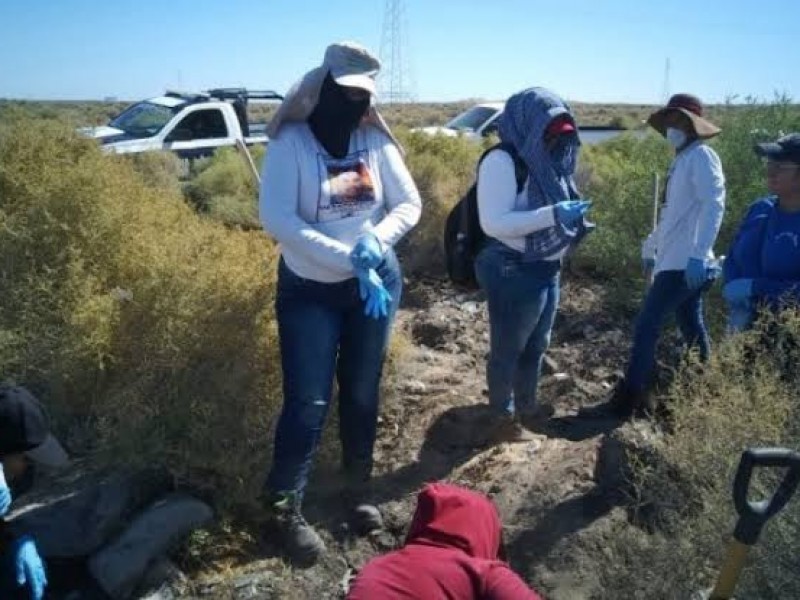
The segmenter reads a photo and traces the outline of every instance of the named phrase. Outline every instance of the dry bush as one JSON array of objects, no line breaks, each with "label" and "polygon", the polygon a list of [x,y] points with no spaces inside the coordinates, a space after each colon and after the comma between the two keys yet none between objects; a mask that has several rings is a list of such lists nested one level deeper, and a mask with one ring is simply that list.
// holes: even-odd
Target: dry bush
[{"label": "dry bush", "polygon": [[[704,369],[689,362],[680,371],[669,394],[673,430],[660,448],[661,460],[639,469],[634,481],[637,492],[632,500],[634,511],[655,503],[660,518],[657,533],[651,534],[636,528],[621,528],[601,567],[608,597],[647,598],[688,598],[692,592],[712,586],[737,518],[733,506],[731,485],[742,451],[749,447],[786,446],[796,449],[800,422],[800,400],[797,391],[800,375],[796,366],[800,357],[800,314],[787,311],[776,321],[766,317],[754,331],[724,340]],[[737,598],[800,598],[800,581],[796,576],[796,558],[800,549],[800,497],[768,524],[744,572]],[[758,478],[751,497],[769,497],[777,486],[774,475]],[[692,495],[701,501],[691,509],[676,483],[676,472],[684,483],[690,481]]]},{"label": "dry bush", "polygon": [[179,192],[181,188],[181,180],[184,176],[186,169],[184,162],[176,154],[166,151],[150,151],[146,152],[121,155],[124,160],[128,160],[135,171],[140,175],[143,182],[150,187],[161,191]]},{"label": "dry bush", "polygon": [[[216,151],[210,159],[199,161],[194,170],[192,179],[184,186],[184,193],[189,201],[199,212],[228,225],[239,225],[249,228],[260,228],[258,216],[258,186],[242,155],[234,148],[223,148]],[[251,153],[258,169],[264,154],[264,148],[260,146],[251,148]]]},{"label": "dry bush", "polygon": [[3,301],[0,305],[0,373],[32,388],[53,412],[60,432],[77,451],[91,452],[111,463],[151,463],[167,465],[178,479],[229,503],[252,498],[258,491],[268,454],[269,424],[279,404],[279,364],[272,304],[274,293],[275,248],[262,234],[236,232],[197,216],[176,192],[146,186],[127,161],[102,155],[94,142],[80,139],[64,126],[43,121],[21,121],[4,127],[0,139],[0,252]]},{"label": "dry bush", "polygon": [[[169,159],[157,154],[136,159],[103,155],[93,141],[78,138],[69,128],[52,121],[7,123],[0,134],[0,240],[2,303],[0,307],[0,374],[32,388],[53,412],[59,431],[73,451],[110,464],[164,464],[179,481],[230,508],[249,503],[258,495],[269,462],[271,427],[281,402],[279,353],[273,308],[277,250],[263,233],[232,230],[191,210],[174,186]],[[226,149],[198,166],[197,186],[208,191],[212,208],[231,196],[255,206],[256,189],[240,156]],[[408,341],[395,333],[389,353],[387,375],[390,379]],[[322,458],[339,453],[335,436],[327,436]]]},{"label": "dry bush", "polygon": [[106,124],[120,113],[131,103],[119,101],[42,101],[10,100],[0,99],[0,122],[12,120],[21,116],[34,119],[49,119],[60,120],[68,123],[72,126],[92,126]]},{"label": "dry bush", "polygon": [[400,129],[398,134],[407,154],[405,159],[422,197],[423,211],[419,224],[404,240],[399,248],[407,273],[442,276],[444,272],[443,236],[445,219],[449,211],[466,191],[474,180],[477,161],[482,150],[480,146],[464,139],[413,133]]}]

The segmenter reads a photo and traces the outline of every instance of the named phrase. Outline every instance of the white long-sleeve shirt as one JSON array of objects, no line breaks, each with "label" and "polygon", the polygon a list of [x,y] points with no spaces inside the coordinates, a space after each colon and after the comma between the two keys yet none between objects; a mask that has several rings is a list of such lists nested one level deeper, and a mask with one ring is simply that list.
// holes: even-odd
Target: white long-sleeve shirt
[{"label": "white long-sleeve shirt", "polygon": [[[477,197],[479,220],[482,228],[487,235],[500,241],[507,246],[519,252],[525,252],[526,235],[544,229],[555,226],[554,210],[551,205],[532,210],[528,209],[528,181],[518,194],[513,160],[507,152],[497,149],[487,154],[479,166],[477,181]],[[545,260],[557,260],[567,251],[563,249]]]},{"label": "white long-sleeve shirt", "polygon": [[715,151],[700,141],[696,141],[677,155],[670,168],[666,188],[666,199],[656,228],[645,241],[642,248],[642,258],[655,260],[654,272],[685,269],[690,258],[709,260],[714,258],[713,248],[723,217],[725,205],[725,179],[720,160]]},{"label": "white long-sleeve shirt", "polygon": [[384,251],[393,246],[418,222],[421,211],[420,196],[397,146],[382,132],[371,126],[362,126],[351,135],[348,155],[342,159],[332,158],[317,141],[306,123],[291,123],[283,126],[278,136],[270,140],[263,165],[259,203],[260,218],[264,227],[280,244],[282,256],[289,268],[300,277],[328,283],[342,281],[355,275],[348,255],[360,234],[370,232],[375,235]]}]

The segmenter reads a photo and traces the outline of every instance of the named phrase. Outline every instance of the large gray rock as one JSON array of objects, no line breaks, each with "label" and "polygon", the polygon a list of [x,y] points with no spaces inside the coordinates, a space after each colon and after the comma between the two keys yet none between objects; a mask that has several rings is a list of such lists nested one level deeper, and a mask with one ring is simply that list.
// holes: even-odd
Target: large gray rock
[{"label": "large gray rock", "polygon": [[170,489],[170,481],[167,474],[159,471],[125,472],[106,474],[83,471],[78,467],[57,477],[38,479],[31,493],[22,497],[8,521],[13,530],[30,534],[35,538],[41,554],[48,558],[69,558],[89,556],[124,529],[129,519],[139,510]]},{"label": "large gray rock", "polygon": [[153,563],[165,555],[167,551],[194,529],[207,523],[213,518],[213,512],[208,505],[192,497],[180,494],[175,494],[157,502],[137,516],[126,530],[114,541],[106,546],[89,560],[89,570],[97,582],[112,598],[127,599],[138,586],[147,570]]}]

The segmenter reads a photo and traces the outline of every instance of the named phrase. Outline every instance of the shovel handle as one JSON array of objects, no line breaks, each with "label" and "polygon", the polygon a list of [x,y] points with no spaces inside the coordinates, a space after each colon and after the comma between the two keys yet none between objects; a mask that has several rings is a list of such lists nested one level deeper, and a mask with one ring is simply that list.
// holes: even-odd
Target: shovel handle
[{"label": "shovel handle", "polygon": [[[784,448],[757,448],[744,451],[735,477],[733,489],[734,502],[739,518],[734,534],[735,540],[750,546],[755,544],[766,521],[783,509],[794,493],[800,481],[800,453]],[[787,471],[782,481],[770,499],[758,501],[751,501],[747,498],[755,466],[756,467],[785,468]]]},{"label": "shovel handle", "polygon": [[[726,600],[731,599],[751,545],[755,544],[765,523],[785,506],[795,491],[800,481],[800,453],[781,448],[759,448],[746,450],[742,455],[735,478],[733,489],[734,502],[739,518],[734,533],[734,538],[709,600]],[[749,501],[747,497],[755,467],[787,468],[787,473],[770,500]]]}]

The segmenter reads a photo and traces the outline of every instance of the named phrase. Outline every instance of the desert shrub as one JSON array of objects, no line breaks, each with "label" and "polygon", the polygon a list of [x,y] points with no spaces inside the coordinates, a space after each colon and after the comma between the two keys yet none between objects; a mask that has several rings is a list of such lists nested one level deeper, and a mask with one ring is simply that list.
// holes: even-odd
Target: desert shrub
[{"label": "desert shrub", "polygon": [[[189,202],[201,213],[221,222],[231,225],[240,225],[250,228],[259,228],[258,211],[258,185],[244,159],[235,148],[223,148],[216,151],[212,158],[197,162],[192,171],[193,177],[184,187],[184,192]],[[264,150],[262,146],[256,146],[250,149],[257,168],[260,168]]]},{"label": "desert shrub", "polygon": [[664,174],[669,163],[669,153],[665,143],[655,136],[646,136],[643,140],[627,134],[595,146],[584,146],[581,153],[581,169],[585,183],[582,194],[594,202],[590,215],[598,227],[580,248],[573,265],[600,274],[634,278],[639,272],[641,242],[652,227],[653,193],[653,179],[655,173]]},{"label": "desert shrub", "polygon": [[114,464],[141,463],[165,465],[178,478],[228,504],[255,496],[267,458],[269,424],[279,403],[279,366],[272,302],[276,249],[261,233],[232,231],[212,221],[198,217],[175,191],[147,186],[126,159],[104,156],[92,141],[81,139],[65,126],[45,121],[21,121],[4,128],[0,136],[0,269],[0,374],[32,388],[53,412],[59,430],[76,452],[96,453],[96,459]]},{"label": "desert shrub", "polygon": [[76,102],[72,101],[42,101],[8,100],[0,99],[0,122],[23,116],[30,118],[59,120],[69,123],[71,127],[100,125],[105,124],[112,118],[119,114],[129,103],[116,101],[111,102],[93,101]]},{"label": "desert shrub", "polygon": [[[688,598],[693,591],[712,586],[737,518],[732,501],[731,486],[741,453],[746,447],[773,446],[796,447],[800,425],[800,404],[796,391],[800,379],[796,366],[800,356],[800,314],[788,311],[776,320],[765,318],[754,331],[727,339],[719,345],[709,364],[702,369],[688,363],[679,372],[668,397],[674,427],[659,449],[664,461],[637,471],[635,501],[658,502],[662,518],[657,534],[649,534],[635,528],[621,528],[601,570],[610,597],[651,598]],[[796,576],[796,558],[800,543],[800,503],[796,499],[768,524],[744,572],[737,598],[791,598],[800,596],[800,583]],[[700,512],[688,514],[682,497],[676,496],[674,482],[676,469],[684,480],[692,482],[694,494],[702,499]],[[757,479],[751,497],[769,497],[777,486],[774,475]]]},{"label": "desert shrub", "polygon": [[444,275],[444,255],[442,243],[445,219],[449,211],[468,188],[474,179],[477,160],[482,150],[480,146],[464,139],[413,133],[400,129],[397,133],[406,151],[406,162],[422,196],[423,210],[419,224],[404,240],[400,249],[407,272],[440,276]]},{"label": "desert shrub", "polygon": [[[231,229],[193,210],[175,187],[171,159],[157,154],[138,158],[104,155],[93,141],[80,138],[69,127],[54,121],[24,119],[6,123],[0,134],[0,290],[0,376],[29,386],[51,409],[59,432],[73,452],[110,465],[164,465],[177,480],[228,507],[253,500],[259,492],[269,458],[271,425],[281,401],[279,354],[273,309],[277,248],[262,232]],[[224,151],[196,166],[201,187],[212,190],[210,206],[215,206],[216,194],[237,194],[255,206],[256,189],[242,159],[232,151]],[[386,374],[390,379],[408,341],[395,334],[390,351]],[[338,453],[338,442],[329,435],[321,452],[323,459]],[[256,149],[254,158],[259,164],[264,152]]]},{"label": "desert shrub", "polygon": [[174,153],[165,151],[151,151],[142,153],[126,154],[122,155],[123,159],[129,161],[134,170],[140,175],[143,182],[150,187],[160,190],[181,191],[181,180],[184,176],[186,169],[183,161]]}]

